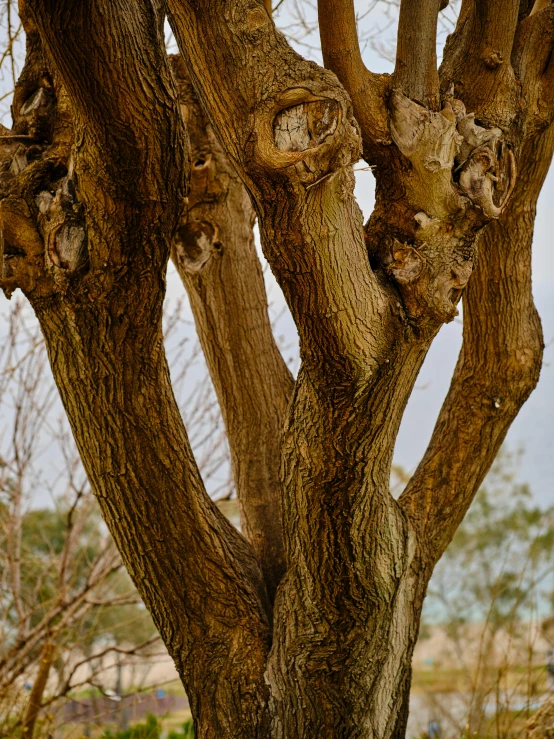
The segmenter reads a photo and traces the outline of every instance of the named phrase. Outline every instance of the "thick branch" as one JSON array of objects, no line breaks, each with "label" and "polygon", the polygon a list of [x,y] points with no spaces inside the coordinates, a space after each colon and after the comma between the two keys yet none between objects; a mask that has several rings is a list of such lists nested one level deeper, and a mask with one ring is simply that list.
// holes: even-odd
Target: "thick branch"
[{"label": "thick branch", "polygon": [[428,450],[400,501],[418,531],[431,566],[440,557],[462,519],[493,460],[513,420],[537,382],[542,359],[542,336],[539,319],[533,303],[531,287],[531,247],[537,198],[550,164],[554,147],[554,126],[549,131],[525,146],[521,158],[523,168],[512,200],[503,216],[484,231],[481,237],[480,263],[470,282],[464,301],[464,332],[463,345],[449,392],[439,416]]},{"label": "thick branch", "polygon": [[386,96],[390,80],[389,75],[377,75],[370,72],[362,61],[358,40],[354,4],[353,0],[318,0],[319,29],[324,63],[326,67],[334,72],[351,96],[356,118],[361,127],[365,159],[373,160],[372,152],[376,144],[387,143],[391,140],[388,128],[388,116],[386,108]]},{"label": "thick branch", "polygon": [[475,3],[475,33],[478,46],[477,51],[481,53],[483,62],[488,65],[499,65],[504,61],[508,63],[510,58],[520,7],[520,0],[483,0]]},{"label": "thick branch", "polygon": [[554,5],[549,3],[543,7],[538,7],[540,3],[535,3],[532,14],[521,21],[518,27],[512,57],[512,62],[522,86],[523,95],[525,99],[525,112],[522,116],[526,135],[530,136],[548,126],[554,118]]},{"label": "thick branch", "polygon": [[30,208],[40,203],[39,220],[57,200],[54,215],[60,228],[64,224],[64,205],[84,201],[90,262],[73,271],[59,260],[50,265],[56,288],[46,301],[34,288],[27,291],[44,333],[51,365],[90,483],[127,568],[149,610],[175,662],[199,718],[211,727],[223,690],[238,692],[244,698],[212,730],[215,736],[234,737],[238,725],[246,738],[257,734],[266,698],[263,673],[269,642],[265,587],[252,549],[219,512],[204,489],[171,388],[163,347],[162,310],[169,243],[181,212],[187,143],[159,28],[150,2],[134,4],[96,0],[81,8],[72,3],[43,1],[32,4],[33,18],[53,60],[56,84],[67,90],[76,119],[75,158],[53,199],[49,189],[29,194]]},{"label": "thick branch", "polygon": [[185,106],[193,163],[188,203],[174,242],[172,256],[189,295],[199,337],[224,418],[232,457],[233,471],[240,508],[242,529],[260,560],[271,601],[285,569],[280,506],[279,473],[281,439],[285,413],[295,384],[275,344],[267,311],[267,300],[261,267],[256,252],[253,233],[254,213],[248,194],[217,141],[187,78],[182,61],[178,56],[172,58],[173,71],[178,81],[181,104]]},{"label": "thick branch", "polygon": [[440,71],[441,91],[445,95],[454,83],[455,94],[461,97],[468,109],[475,113],[476,117],[488,125],[496,125],[507,131],[520,111],[519,102],[520,91],[511,64],[511,55],[518,18],[520,0],[485,0],[479,2],[471,1],[463,4],[455,32],[447,39]]},{"label": "thick branch", "polygon": [[397,41],[397,52],[394,76],[395,84],[399,86],[406,96],[434,110],[439,110],[439,86],[436,49],[437,19],[442,0],[401,0]]},{"label": "thick branch", "polygon": [[[54,62],[58,79],[69,96],[77,137],[85,144],[77,149],[75,168],[80,179],[79,191],[90,212],[89,228],[102,219],[110,208],[114,208],[119,218],[128,223],[135,217],[133,211],[140,202],[143,213],[151,207],[150,217],[155,218],[153,202],[167,203],[169,194],[184,194],[184,177],[187,171],[183,130],[175,98],[174,89],[152,2],[143,1],[133,4],[132,12],[127,2],[106,3],[100,0],[82,6],[74,3],[40,0],[28,4],[27,11],[40,33],[45,49]],[[125,246],[115,241],[108,254],[91,252],[91,267],[101,269],[107,260],[121,259]],[[157,209],[168,222],[175,217],[175,204]],[[122,41],[128,39],[128,46],[122,54]],[[103,200],[98,200],[99,189]]]},{"label": "thick branch", "polygon": [[[232,11],[223,11],[217,0],[205,4],[202,8],[174,1],[168,3],[171,22],[193,85],[220,141],[252,194],[258,212],[264,252],[283,290],[299,331],[303,357],[315,366],[328,365],[331,382],[338,382],[340,376],[367,372],[374,361],[375,337],[370,328],[385,301],[378,282],[371,271],[363,241],[361,215],[353,196],[351,165],[360,156],[360,142],[347,95],[331,73],[316,68],[296,54],[276,30],[261,4],[238,2]],[[252,65],[251,48],[255,46],[257,63]],[[328,203],[337,203],[322,217]]]}]

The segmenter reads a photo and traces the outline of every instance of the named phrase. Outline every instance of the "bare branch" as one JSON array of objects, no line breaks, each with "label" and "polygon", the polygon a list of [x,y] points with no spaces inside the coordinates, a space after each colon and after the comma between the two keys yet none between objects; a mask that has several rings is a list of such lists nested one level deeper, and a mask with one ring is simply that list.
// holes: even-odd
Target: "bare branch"
[{"label": "bare branch", "polygon": [[267,310],[267,300],[261,267],[256,252],[253,232],[254,212],[245,188],[217,141],[188,80],[182,60],[177,56],[172,58],[173,71],[178,83],[181,104],[185,110],[192,152],[192,176],[188,202],[173,244],[172,257],[189,295],[198,334],[219,401],[228,435],[237,494],[241,510],[241,528],[251,543],[261,564],[271,601],[285,570],[285,561],[281,522],[279,475],[280,443],[285,414],[293,389],[294,381],[279,352],[273,336]]},{"label": "bare branch", "polygon": [[441,0],[402,0],[400,7],[396,62],[394,76],[394,83],[399,86],[406,96],[434,110],[439,110],[439,85],[436,50],[437,23],[438,15],[441,5]]},{"label": "bare branch", "polygon": [[361,127],[364,146],[364,158],[372,162],[375,156],[372,152],[375,145],[390,142],[386,104],[386,99],[390,78],[386,75],[376,75],[367,70],[361,56],[357,32],[356,19],[353,0],[318,0],[318,13],[320,34],[324,65],[335,73],[352,98],[355,116]]},{"label": "bare branch", "polygon": [[23,723],[22,732],[24,736],[32,738],[34,735],[34,727],[40,710],[42,706],[42,699],[56,650],[56,644],[49,641],[44,644],[40,655],[38,672],[33,685],[29,700],[27,711]]}]

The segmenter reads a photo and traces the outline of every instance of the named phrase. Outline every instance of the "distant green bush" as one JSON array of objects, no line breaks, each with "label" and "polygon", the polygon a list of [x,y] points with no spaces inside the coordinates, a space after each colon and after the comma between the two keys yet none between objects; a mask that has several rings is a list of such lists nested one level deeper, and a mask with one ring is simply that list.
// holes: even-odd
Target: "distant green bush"
[{"label": "distant green bush", "polygon": [[[161,739],[162,733],[162,728],[160,723],[154,715],[148,713],[146,723],[136,725],[124,731],[114,732],[107,730],[103,733],[101,739]],[[193,721],[189,718],[182,726],[182,731],[172,731],[168,733],[167,739],[194,739],[195,735]]]},{"label": "distant green bush", "polygon": [[169,732],[167,739],[194,739],[195,735],[193,719],[190,719],[182,724],[182,731],[180,732],[173,731]]}]

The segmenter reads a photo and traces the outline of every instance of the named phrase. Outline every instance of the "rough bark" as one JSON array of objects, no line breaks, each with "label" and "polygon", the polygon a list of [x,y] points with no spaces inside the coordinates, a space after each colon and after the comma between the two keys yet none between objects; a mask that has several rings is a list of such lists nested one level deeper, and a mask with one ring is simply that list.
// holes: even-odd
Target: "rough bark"
[{"label": "rough bark", "polygon": [[440,105],[436,50],[437,20],[442,0],[404,0],[400,7],[397,49],[394,82],[412,99],[434,110],[438,110]]},{"label": "rough bark", "polygon": [[268,314],[267,300],[261,267],[254,244],[254,211],[244,186],[226,157],[203,113],[186,74],[182,60],[177,56],[172,59],[172,67],[178,83],[181,105],[185,106],[187,126],[191,143],[192,167],[188,201],[173,243],[172,257],[189,295],[198,334],[222,411],[231,450],[233,472],[241,515],[241,527],[260,562],[271,601],[285,570],[285,561],[280,507],[279,472],[281,437],[285,414],[294,383],[274,340]]},{"label": "rough bark", "polygon": [[355,116],[361,127],[363,142],[364,158],[372,164],[379,155],[379,145],[390,142],[390,134],[386,98],[389,92],[390,76],[374,74],[367,69],[363,62],[358,41],[354,4],[353,0],[319,0],[318,5],[318,17],[323,58],[325,66],[333,71],[348,91],[351,97]]},{"label": "rough bark", "polygon": [[549,130],[526,145],[521,156],[522,167],[513,197],[503,216],[485,230],[480,238],[480,258],[478,267],[464,296],[464,322],[463,345],[449,392],[442,409],[429,446],[423,459],[400,500],[428,544],[427,554],[433,565],[440,557],[456,530],[497,453],[513,420],[537,382],[542,362],[543,341],[540,321],[533,302],[531,280],[531,250],[537,199],[550,165],[554,148],[554,125]]},{"label": "rough bark", "polygon": [[[397,67],[393,80],[364,71],[356,41],[352,2],[319,3],[325,63],[341,78],[293,53],[259,0],[168,0],[167,8],[188,74],[209,124],[191,101],[182,112],[163,50],[160,21],[148,0],[96,0],[77,10],[71,1],[36,0],[32,6],[28,64],[14,104],[15,125],[1,152],[11,174],[4,178],[1,202],[3,290],[23,287],[40,319],[55,377],[89,477],[126,565],[174,658],[189,695],[199,736],[286,739],[403,737],[406,726],[413,653],[424,595],[433,566],[455,531],[512,420],[537,380],[543,343],[530,292],[530,249],[534,209],[553,146],[552,5],[509,3],[465,1],[438,77],[433,58],[438,1],[404,0],[401,5]],[[171,390],[160,334],[164,271],[171,246],[187,287],[229,434],[248,542],[227,524],[205,493]],[[417,473],[399,502],[390,495],[389,476],[396,433],[423,359],[440,326],[453,318],[465,289],[464,346],[435,434]],[[234,172],[247,189],[260,223],[262,246],[299,330],[302,365],[286,415],[291,382],[269,333],[261,278],[252,248],[249,201]],[[362,153],[376,166],[377,206],[365,230],[353,194],[352,165]],[[181,112],[188,113],[194,154],[188,203],[182,180],[188,172]],[[269,603],[281,575],[279,509],[287,571]],[[276,497],[276,456],[280,461],[280,501]],[[423,29],[420,46],[413,27]]]},{"label": "rough bark", "polygon": [[[269,635],[265,586],[252,550],[216,509],[203,487],[171,388],[163,347],[161,324],[165,266],[169,255],[170,241],[182,209],[187,144],[169,69],[150,3],[144,2],[130,14],[126,3],[94,3],[76,12],[71,3],[34,3],[28,10],[55,68],[51,113],[55,124],[65,89],[70,99],[75,132],[71,155],[61,138],[36,137],[40,149],[36,175],[32,166],[23,170],[23,177],[8,178],[7,191],[27,186],[19,210],[35,220],[33,239],[15,243],[7,226],[13,210],[9,193],[3,200],[4,261],[12,277],[25,289],[40,321],[55,378],[91,485],[126,565],[173,658],[189,693],[201,735],[231,736],[241,724],[244,737],[260,731],[260,707],[266,699],[263,678]],[[57,259],[65,242],[57,237],[79,215],[87,259]],[[36,56],[40,45],[29,24],[29,62],[26,73],[34,95],[45,87]],[[134,39],[134,54],[127,58],[122,39]],[[24,105],[14,110],[16,125],[23,125]],[[94,40],[98,34],[105,40],[102,53]],[[227,706],[224,715],[217,708],[222,700]],[[210,592],[210,609],[205,608],[206,592]],[[108,67],[103,63],[104,53],[112,60]],[[71,35],[59,33],[71,26]],[[210,653],[209,665],[202,656]]]}]

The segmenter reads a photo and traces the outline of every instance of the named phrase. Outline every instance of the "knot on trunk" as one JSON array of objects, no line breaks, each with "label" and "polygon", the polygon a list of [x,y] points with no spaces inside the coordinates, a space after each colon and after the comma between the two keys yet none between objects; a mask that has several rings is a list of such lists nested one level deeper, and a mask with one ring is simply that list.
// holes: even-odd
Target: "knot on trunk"
[{"label": "knot on trunk", "polygon": [[502,131],[496,127],[488,129],[476,123],[474,114],[467,114],[462,102],[451,97],[447,98],[442,110],[436,113],[411,100],[398,91],[394,91],[391,102],[391,133],[394,142],[411,165],[405,176],[406,197],[412,207],[436,218],[458,217],[460,212],[478,208],[487,219],[499,218],[514,188],[516,176],[515,161],[512,153],[502,138]]},{"label": "knot on trunk", "polygon": [[447,322],[457,315],[456,305],[471,274],[475,257],[474,244],[478,231],[491,220],[500,217],[514,188],[516,177],[515,159],[499,128],[487,128],[476,122],[473,114],[467,114],[463,102],[447,96],[441,112],[434,112],[411,100],[398,91],[394,91],[391,100],[391,132],[393,140],[401,153],[393,170],[397,188],[403,195],[386,209],[377,207],[368,228],[368,248],[374,252],[377,262],[392,279],[401,295],[408,318]]},{"label": "knot on trunk", "polygon": [[52,190],[43,190],[37,195],[36,202],[39,212],[38,222],[45,239],[47,261],[53,267],[69,272],[74,272],[84,265],[88,260],[87,237],[83,207],[77,200],[73,173],[70,166],[70,173]]},{"label": "knot on trunk", "polygon": [[255,164],[271,177],[276,174],[308,188],[354,162],[359,158],[361,151],[361,142],[357,125],[353,117],[350,103],[342,89],[319,89],[311,80],[305,87],[296,87],[286,90],[274,103],[265,103],[257,112],[255,126],[255,147],[254,156]]},{"label": "knot on trunk", "polygon": [[328,99],[307,102],[284,109],[275,117],[273,125],[275,146],[282,152],[303,152],[316,147],[323,143],[327,137],[334,133],[338,124],[340,112],[339,104],[335,100]]},{"label": "knot on trunk", "polygon": [[442,250],[444,236],[433,241],[419,243],[417,247],[403,244],[394,239],[391,245],[391,260],[385,270],[396,282],[401,293],[407,314],[412,319],[431,318],[441,323],[449,322],[458,315],[457,304],[473,270],[473,260],[453,250]]},{"label": "knot on trunk", "polygon": [[200,273],[208,263],[214,253],[221,253],[223,247],[217,236],[217,227],[211,223],[204,220],[200,221],[191,220],[179,226],[175,235],[173,245],[174,258],[185,271],[192,273]]}]

